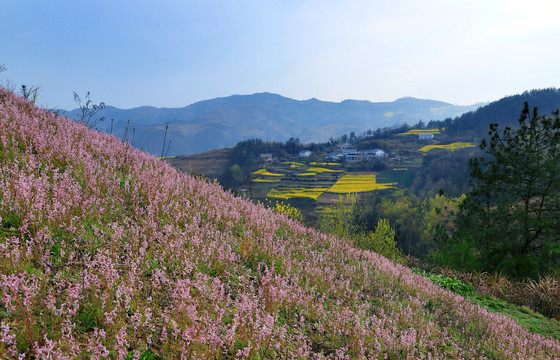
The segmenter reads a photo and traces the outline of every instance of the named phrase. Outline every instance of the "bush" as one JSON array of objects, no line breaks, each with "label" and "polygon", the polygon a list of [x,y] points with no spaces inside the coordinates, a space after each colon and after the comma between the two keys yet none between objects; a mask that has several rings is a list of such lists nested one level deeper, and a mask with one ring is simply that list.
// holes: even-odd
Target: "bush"
[{"label": "bush", "polygon": [[403,256],[401,252],[398,248],[395,239],[395,230],[390,225],[388,219],[379,219],[376,228],[374,232],[360,233],[355,237],[356,245],[360,248],[373,251],[382,255],[392,260],[401,262],[403,260]]}]

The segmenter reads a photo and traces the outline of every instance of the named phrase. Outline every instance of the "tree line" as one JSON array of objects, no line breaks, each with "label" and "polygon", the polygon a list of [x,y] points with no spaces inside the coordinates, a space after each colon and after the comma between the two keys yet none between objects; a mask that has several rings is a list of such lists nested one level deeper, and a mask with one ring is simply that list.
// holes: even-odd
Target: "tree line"
[{"label": "tree line", "polygon": [[[482,140],[477,155],[467,160],[465,153],[456,158],[439,158],[438,166],[427,166],[422,169],[430,170],[431,181],[438,183],[442,179],[443,189],[434,195],[421,192],[433,192],[434,186],[419,186],[414,183],[409,189],[386,193],[380,193],[349,205],[346,214],[349,237],[373,231],[379,219],[387,219],[395,232],[395,242],[402,253],[427,260],[435,266],[447,266],[466,271],[476,270],[502,273],[517,278],[537,278],[542,275],[560,271],[560,118],[558,110],[547,116],[540,115],[536,107],[532,108],[525,102],[515,127],[490,124],[487,139]],[[453,179],[442,175],[446,166],[455,162],[461,170],[455,174],[460,185],[453,197],[444,191],[447,184],[453,184]],[[428,156],[423,160],[429,165],[435,160]],[[468,181],[468,185],[460,181],[462,176]],[[440,165],[441,175],[437,170]],[[461,162],[468,164],[465,168]]]}]

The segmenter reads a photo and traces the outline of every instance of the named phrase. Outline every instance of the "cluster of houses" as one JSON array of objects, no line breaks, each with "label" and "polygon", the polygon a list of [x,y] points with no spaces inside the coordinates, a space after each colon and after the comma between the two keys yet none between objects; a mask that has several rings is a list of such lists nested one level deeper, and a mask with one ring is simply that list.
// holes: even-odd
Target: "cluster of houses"
[{"label": "cluster of houses", "polygon": [[[341,162],[349,162],[366,161],[381,160],[386,158],[390,155],[382,149],[377,149],[359,150],[351,147],[352,145],[348,143],[343,143],[338,149],[338,151],[332,152],[326,155],[324,159],[326,161]],[[434,140],[434,133],[422,132],[417,134],[419,140]],[[304,159],[312,155],[311,150],[303,150],[298,153],[300,158]],[[263,153],[259,155],[264,161],[268,162],[272,161],[272,153]]]},{"label": "cluster of houses", "polygon": [[[387,158],[388,154],[384,150],[378,149],[361,150],[350,148],[351,145],[346,143],[341,146],[339,152],[332,152],[325,156],[325,161],[343,162],[372,161],[376,159],[381,160]],[[267,162],[272,161],[272,153],[261,153],[260,158]],[[298,153],[300,158],[306,158],[312,155],[312,152],[308,150],[303,150]]]},{"label": "cluster of houses", "polygon": [[388,154],[384,150],[378,149],[374,149],[362,150],[354,149],[344,146],[348,144],[344,144],[341,148],[339,152],[332,152],[328,154],[325,158],[326,161],[345,161],[349,162],[364,161],[371,161],[377,159],[382,159],[387,158]]}]

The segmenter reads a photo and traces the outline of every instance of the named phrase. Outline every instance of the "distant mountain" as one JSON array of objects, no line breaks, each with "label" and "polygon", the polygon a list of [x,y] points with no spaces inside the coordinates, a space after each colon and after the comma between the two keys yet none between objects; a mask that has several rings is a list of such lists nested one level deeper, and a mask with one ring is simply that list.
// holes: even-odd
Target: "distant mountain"
[{"label": "distant mountain", "polygon": [[[376,102],[348,100],[337,103],[313,99],[300,101],[269,93],[260,93],[251,95],[237,95],[198,102],[183,108],[157,108],[147,106],[126,110],[108,106],[100,113],[107,118],[99,129],[106,132],[111,132],[111,119],[114,119],[112,133],[121,138],[130,119],[128,137],[132,139],[132,128],[136,129],[134,145],[155,154],[161,154],[166,124],[169,128],[167,138],[172,140],[169,155],[186,154],[193,154],[235,145],[240,141],[252,138],[260,138],[266,141],[285,141],[291,137],[298,138],[303,142],[323,142],[333,137],[352,132],[358,134],[368,130],[399,125],[403,123],[414,124],[421,120],[425,122],[453,117],[475,109],[480,105],[456,106],[445,102],[407,97],[391,102]],[[78,109],[66,113],[68,117],[75,118]]]},{"label": "distant mountain", "polygon": [[477,137],[481,137],[486,135],[488,131],[490,123],[498,123],[501,128],[508,126],[516,126],[525,101],[532,108],[537,106],[539,114],[544,115],[549,115],[554,111],[560,108],[560,89],[550,88],[537,90],[525,91],[524,93],[505,97],[497,101],[492,102],[473,111],[464,114],[453,119],[449,118],[444,121],[444,125],[447,129],[448,133],[452,135],[459,133],[466,134]]}]

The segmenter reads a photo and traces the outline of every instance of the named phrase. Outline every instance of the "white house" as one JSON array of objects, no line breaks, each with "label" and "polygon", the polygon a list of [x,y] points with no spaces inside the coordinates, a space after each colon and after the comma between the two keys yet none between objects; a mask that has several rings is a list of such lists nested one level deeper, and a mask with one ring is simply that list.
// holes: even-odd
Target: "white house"
[{"label": "white house", "polygon": [[332,152],[325,156],[325,161],[339,161],[343,159],[344,157],[345,156],[341,153],[336,152]]},{"label": "white house", "polygon": [[378,149],[377,150],[375,153],[375,156],[380,159],[385,158],[389,157],[388,156],[388,155],[384,150]]},{"label": "white house", "polygon": [[370,158],[374,157],[378,159],[382,159],[387,157],[388,156],[386,152],[384,150],[378,149],[374,149],[372,150],[368,150],[368,158]]},{"label": "white house", "polygon": [[418,136],[419,140],[430,140],[434,138],[434,134],[432,133],[419,133]]},{"label": "white house", "polygon": [[364,156],[363,152],[355,150],[356,151],[352,151],[344,152],[344,157],[346,161],[355,161],[362,160]]},{"label": "white house", "polygon": [[303,150],[299,152],[299,157],[307,157],[311,156],[312,152],[308,150]]},{"label": "white house", "polygon": [[272,161],[272,154],[270,153],[261,153],[259,157],[265,161]]}]

